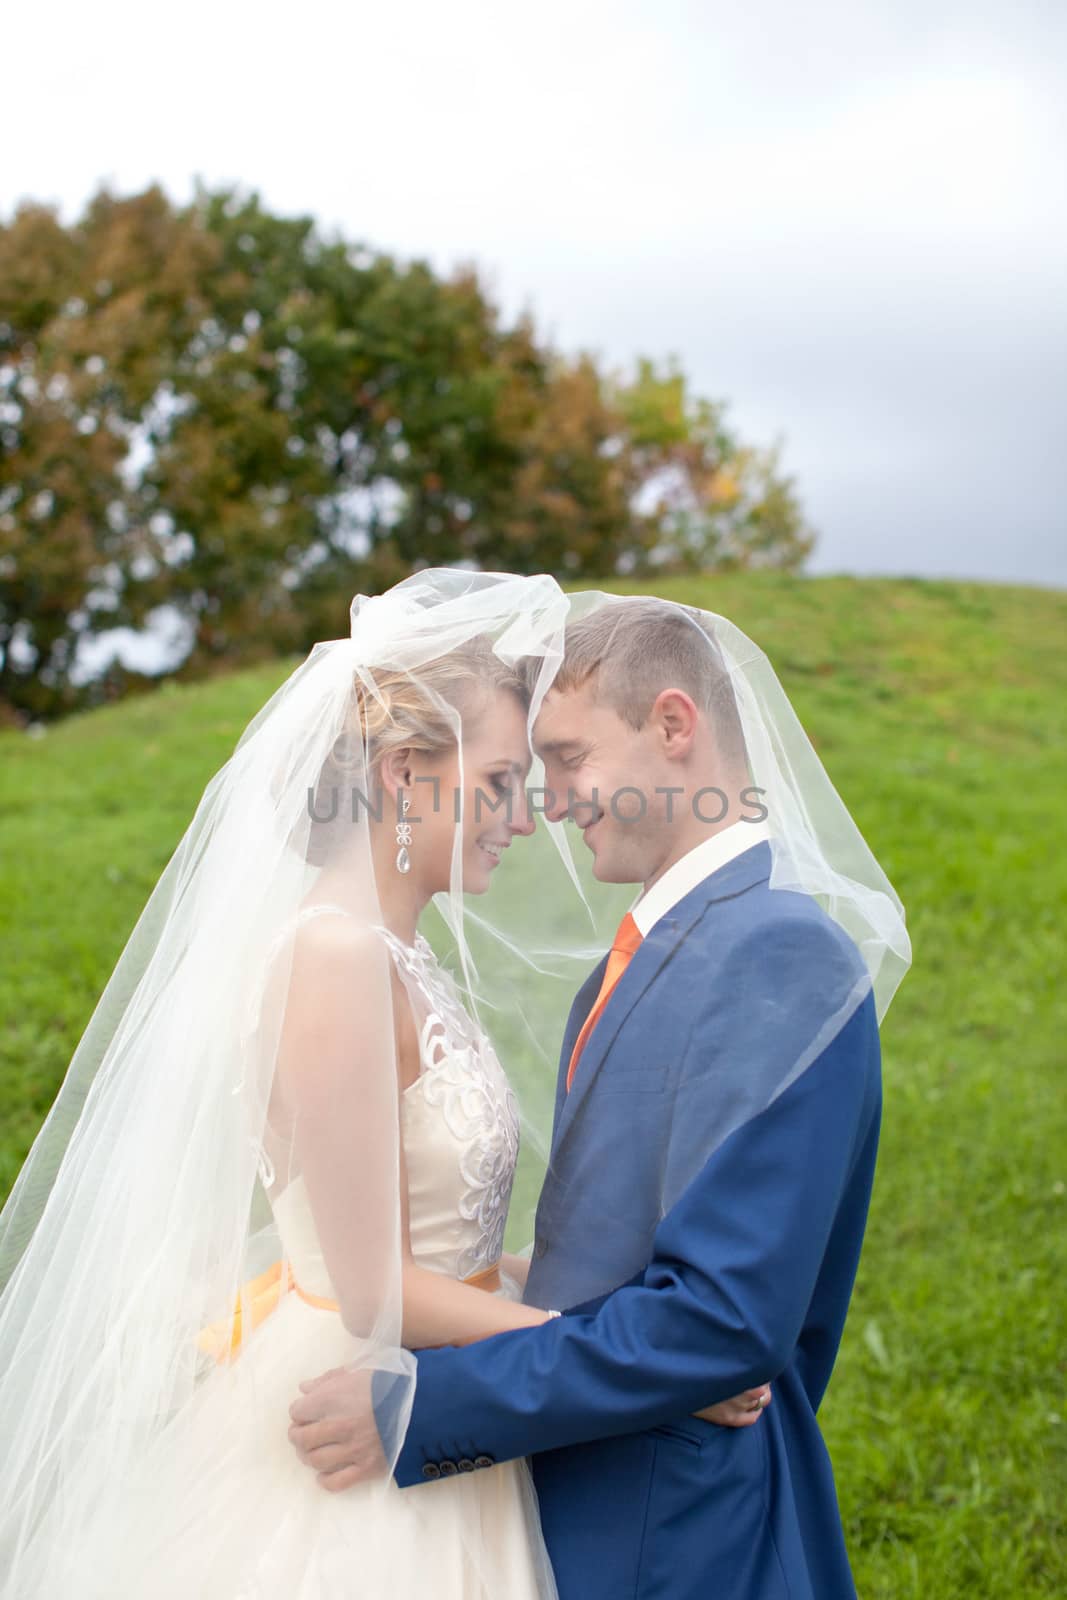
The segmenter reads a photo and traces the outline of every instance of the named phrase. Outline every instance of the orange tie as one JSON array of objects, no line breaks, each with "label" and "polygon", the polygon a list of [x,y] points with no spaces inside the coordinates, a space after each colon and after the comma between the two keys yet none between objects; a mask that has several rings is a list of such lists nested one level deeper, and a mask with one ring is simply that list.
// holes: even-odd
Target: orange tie
[{"label": "orange tie", "polygon": [[599,993],[583,1025],[575,1044],[569,1065],[567,1079],[567,1091],[570,1091],[579,1057],[602,1011],[642,940],[642,936],[631,914],[627,913],[620,924],[611,948]]}]

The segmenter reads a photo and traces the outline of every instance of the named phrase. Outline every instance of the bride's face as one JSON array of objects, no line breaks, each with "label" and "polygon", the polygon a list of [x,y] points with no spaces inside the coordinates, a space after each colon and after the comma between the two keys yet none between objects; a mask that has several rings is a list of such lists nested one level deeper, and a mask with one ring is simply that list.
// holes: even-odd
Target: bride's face
[{"label": "bride's face", "polygon": [[462,890],[471,895],[484,893],[502,856],[517,834],[530,835],[535,827],[526,802],[525,783],[530,765],[525,709],[515,694],[502,690],[495,693],[475,721],[465,724],[462,746],[462,768],[458,749],[438,758],[422,758],[414,790],[411,816],[421,819],[412,825],[411,862],[426,896],[450,888],[453,846],[458,824],[460,835]]}]

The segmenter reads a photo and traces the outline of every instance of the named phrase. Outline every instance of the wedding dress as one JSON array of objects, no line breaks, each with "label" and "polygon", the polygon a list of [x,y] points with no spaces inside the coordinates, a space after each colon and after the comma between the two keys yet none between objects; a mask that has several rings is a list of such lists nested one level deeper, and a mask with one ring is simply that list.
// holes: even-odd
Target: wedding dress
[{"label": "wedding dress", "polygon": [[[390,1481],[328,1494],[288,1441],[289,1408],[301,1383],[345,1362],[348,1345],[302,1177],[282,1187],[267,1182],[272,1207],[297,1292],[287,1292],[247,1338],[233,1366],[219,1365],[195,1396],[199,1415],[183,1436],[181,1455],[168,1454],[165,1429],[142,1464],[143,1501],[135,1495],[126,1529],[103,1530],[84,1592],[110,1600],[409,1600],[431,1592],[437,1600],[544,1600],[557,1594],[539,1526],[535,1492],[527,1462],[460,1461],[438,1481],[404,1492]],[[519,1144],[517,1103],[489,1041],[464,1010],[453,984],[420,934],[412,947],[379,928],[420,1021],[420,1075],[401,1096],[401,1131],[408,1177],[410,1242],[419,1265],[455,1277],[500,1283],[491,1292],[520,1299],[517,1283],[493,1270],[498,1266]],[[256,1414],[272,1420],[257,1437],[232,1420],[228,1399],[239,1368],[240,1381],[258,1388]],[[299,918],[346,911],[330,903],[305,908]]]}]

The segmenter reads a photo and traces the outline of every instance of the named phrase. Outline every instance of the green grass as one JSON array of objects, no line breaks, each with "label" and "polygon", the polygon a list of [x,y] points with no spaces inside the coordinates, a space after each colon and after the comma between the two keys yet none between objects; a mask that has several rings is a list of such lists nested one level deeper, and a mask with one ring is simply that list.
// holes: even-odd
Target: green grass
[{"label": "green grass", "polygon": [[[764,646],[837,786],[906,904],[916,959],[883,1028],[885,1107],[880,1158],[867,1239],[841,1355],[821,1417],[833,1457],[859,1593],[866,1599],[1057,1596],[1067,1592],[1067,1407],[1065,1399],[1067,1115],[1064,1073],[1067,871],[1059,841],[1067,776],[1067,595],[1039,590],[903,580],[795,579],[757,574],[657,584],[657,591],[723,612]],[[157,694],[71,720],[38,740],[0,733],[0,912],[5,928],[0,971],[0,1192],[7,1193],[122,945],[211,775],[228,757],[243,726],[295,663]]]}]

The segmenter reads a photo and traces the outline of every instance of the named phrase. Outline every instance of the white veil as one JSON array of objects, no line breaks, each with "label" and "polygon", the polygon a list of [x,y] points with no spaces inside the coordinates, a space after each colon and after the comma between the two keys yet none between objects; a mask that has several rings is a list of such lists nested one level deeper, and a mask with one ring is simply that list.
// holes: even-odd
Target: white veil
[{"label": "white veil", "polygon": [[[272,1394],[243,1353],[297,1285],[287,1271],[272,1205],[296,1177],[304,1177],[340,1311],[333,1344],[303,1377],[342,1363],[389,1375],[394,1435],[383,1443],[395,1457],[408,1414],[415,1362],[401,1344],[398,1082],[390,965],[364,803],[376,802],[364,732],[370,711],[390,722],[381,683],[403,681],[451,727],[462,753],[465,708],[435,686],[434,665],[480,646],[482,662],[504,670],[533,655],[538,675],[550,676],[567,607],[553,579],[436,570],[413,578],[384,595],[352,602],[350,637],[319,643],[249,724],[230,759],[208,784],[191,824],[148,901],[72,1059],[64,1083],[0,1216],[0,1587],[4,1600],[122,1594],[257,1594],[249,1549],[221,1515],[186,1539],[148,1541],[192,1483],[223,1506],[241,1464],[270,1445],[313,1485],[285,1436],[296,1385]],[[476,984],[464,928],[462,814],[453,817],[450,887],[438,897],[461,976]],[[227,1386],[228,1447],[205,1449],[204,1423],[218,1385]],[[135,1538],[188,1560],[147,1574],[126,1557]],[[292,1513],[283,1499],[262,1507],[262,1529],[248,1529],[249,1547]],[[295,1049],[302,1057],[285,1088],[286,1116],[275,1116],[271,1094]],[[344,916],[302,919],[327,889]],[[298,964],[312,1004],[290,1005]],[[315,1003],[335,1019],[331,1038],[316,1030]],[[560,885],[572,882],[547,834]],[[510,961],[518,943],[505,935],[495,943]],[[289,1540],[299,1574],[299,1531]],[[351,1551],[350,1575],[367,1550]]]},{"label": "white veil", "polygon": [[[296,1286],[288,1277],[271,1203],[282,1179],[315,1170],[315,1218],[339,1301],[338,1343],[323,1361],[386,1375],[393,1389],[386,1455],[396,1458],[409,1412],[415,1362],[401,1344],[398,1088],[388,952],[377,934],[382,914],[367,826],[345,820],[331,828],[311,801],[340,772],[345,794],[374,795],[373,754],[362,736],[367,708],[389,709],[382,679],[404,675],[451,726],[463,756],[463,708],[434,686],[434,663],[480,644],[497,666],[522,670],[532,724],[563,658],[565,627],[610,605],[624,626],[627,601],[599,592],[565,596],[553,579],[432,568],[351,607],[351,637],[320,643],[248,725],[230,759],[208,784],[195,816],[142,913],[72,1059],[63,1085],[0,1216],[0,1595],[6,1600],[129,1594],[114,1566],[116,1529],[146,1526],[164,1513],[165,1480],[146,1473],[145,1462],[164,1461],[225,1502],[229,1485],[204,1452],[199,1420],[213,1385],[229,1386],[229,1413],[252,1458],[269,1434],[284,1454],[291,1393],[264,1392],[240,1351]],[[462,814],[454,817],[450,887],[437,896],[434,938],[517,1087],[526,1131],[508,1246],[528,1244],[557,1092],[557,1056],[570,1001],[634,897],[634,887],[595,884],[583,851],[573,860],[563,824],[541,825],[502,861],[486,900],[464,900]],[[764,789],[773,841],[772,888],[814,895],[863,956],[864,981],[849,968],[824,1011],[823,1043],[873,987],[881,1017],[911,957],[900,903],[818,760],[763,652],[721,616],[681,610],[697,625],[730,681],[755,783]],[[317,1039],[308,1025],[307,1102],[288,1137],[272,1118],[272,1093],[285,1048],[291,976],[302,957],[298,920],[328,887],[347,915],[349,985],[313,943],[328,998],[351,1017],[351,1038]],[[219,1595],[256,1595],[248,1563],[261,1532],[290,1514],[284,1499],[263,1507],[261,1525],[197,1556]],[[734,1124],[762,1108],[812,1058],[810,1038],[777,1054],[773,1071],[729,1112]],[[730,1131],[717,1107],[690,1107],[695,1163]],[[143,1592],[163,1596],[172,1575],[159,1571]],[[292,1558],[299,1571],[299,1528],[293,1528]]]}]

